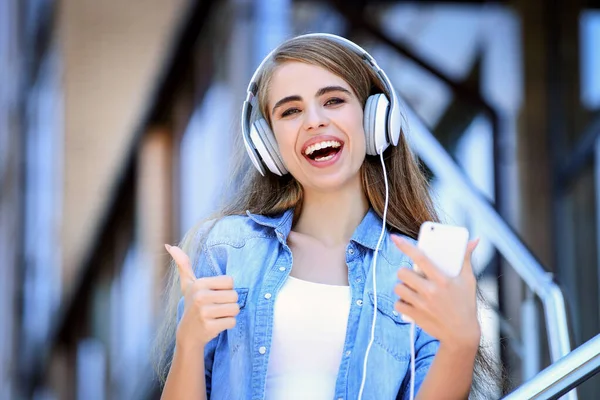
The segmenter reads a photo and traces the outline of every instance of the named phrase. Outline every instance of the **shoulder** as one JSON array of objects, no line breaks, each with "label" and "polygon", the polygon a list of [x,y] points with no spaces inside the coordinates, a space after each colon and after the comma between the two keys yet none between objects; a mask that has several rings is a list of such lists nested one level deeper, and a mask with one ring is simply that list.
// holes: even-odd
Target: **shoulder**
[{"label": "shoulder", "polygon": [[413,262],[409,257],[400,250],[392,240],[392,236],[396,236],[400,237],[413,245],[417,246],[417,240],[414,239],[404,234],[398,233],[388,233],[385,238],[382,251],[383,255],[391,265],[397,265],[412,266]]},{"label": "shoulder", "polygon": [[202,240],[207,248],[219,245],[227,245],[235,247],[241,247],[245,245],[247,241],[256,238],[275,238],[274,229],[258,224],[247,215],[230,215],[210,220],[204,223],[201,230],[204,231],[205,240]]}]

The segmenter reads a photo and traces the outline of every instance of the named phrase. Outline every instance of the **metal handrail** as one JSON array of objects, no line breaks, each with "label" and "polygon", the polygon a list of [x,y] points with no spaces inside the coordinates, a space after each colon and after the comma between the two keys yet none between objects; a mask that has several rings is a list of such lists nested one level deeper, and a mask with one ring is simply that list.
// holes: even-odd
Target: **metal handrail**
[{"label": "metal handrail", "polygon": [[419,156],[437,177],[446,182],[450,182],[455,189],[454,194],[462,204],[468,204],[470,214],[486,223],[481,224],[481,230],[513,267],[527,285],[542,301],[545,313],[551,360],[555,362],[569,353],[571,349],[565,303],[562,291],[553,280],[551,273],[547,272],[500,215],[496,211],[493,206],[469,181],[442,146],[436,139],[424,123],[408,105],[404,103],[404,108],[409,127],[407,134],[413,148]]},{"label": "metal handrail", "polygon": [[571,353],[557,361],[539,373],[533,378],[522,385],[503,399],[507,400],[532,399],[555,399],[566,393],[600,371],[600,334],[599,334],[571,352]]}]

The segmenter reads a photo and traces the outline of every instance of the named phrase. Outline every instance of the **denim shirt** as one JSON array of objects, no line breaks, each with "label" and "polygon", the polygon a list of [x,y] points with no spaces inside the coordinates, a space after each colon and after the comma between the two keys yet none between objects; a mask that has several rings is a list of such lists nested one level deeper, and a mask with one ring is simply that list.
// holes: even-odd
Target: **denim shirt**
[{"label": "denim shirt", "polygon": [[[247,213],[247,216],[229,216],[218,220],[204,237],[202,249],[194,261],[194,271],[198,278],[225,274],[233,277],[234,287],[237,292],[240,310],[234,328],[222,332],[205,346],[205,372],[207,397],[211,399],[263,399],[265,395],[267,368],[271,346],[274,306],[279,291],[290,273],[292,266],[292,253],[287,244],[287,238],[292,226],[293,210],[272,217]],[[410,371],[410,324],[405,322],[393,307],[397,297],[393,290],[397,281],[397,270],[403,266],[412,267],[412,261],[394,245],[388,234],[384,236],[377,258],[377,313],[374,341],[369,354],[363,399],[409,399]],[[371,208],[356,229],[346,249],[346,259],[351,297],[344,347],[335,386],[335,399],[357,399],[362,380],[364,357],[370,340],[374,309],[372,261],[381,230],[382,221]],[[415,394],[422,383],[439,346],[439,342],[416,326],[415,331]],[[177,319],[179,323],[183,312],[183,301],[179,302]]]}]

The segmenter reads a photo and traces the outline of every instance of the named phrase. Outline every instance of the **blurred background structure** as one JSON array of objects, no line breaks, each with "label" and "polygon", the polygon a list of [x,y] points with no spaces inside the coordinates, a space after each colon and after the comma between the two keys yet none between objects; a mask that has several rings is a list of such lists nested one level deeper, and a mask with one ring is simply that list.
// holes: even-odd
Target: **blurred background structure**
[{"label": "blurred background structure", "polygon": [[[161,296],[168,259],[162,243],[176,243],[193,224],[214,210],[229,172],[232,138],[238,131],[240,108],[251,73],[268,51],[293,34],[319,31],[337,33],[356,41],[378,59],[409,108],[419,118],[410,137],[429,172],[444,221],[464,225],[484,239],[476,254],[481,284],[490,305],[481,311],[486,343],[510,374],[510,392],[568,352],[595,338],[600,328],[600,1],[589,0],[437,1],[298,0],[114,0],[94,1],[56,0],[4,0],[0,2],[0,399],[148,399],[160,396],[149,360],[150,343],[161,315]],[[579,385],[577,395],[583,399],[600,399],[600,378],[596,374]],[[431,132],[452,159],[438,156],[433,145],[420,141]],[[548,290],[557,282],[565,299],[566,319],[561,319],[561,297]],[[442,159],[457,167],[458,176],[446,176]],[[483,212],[487,203],[502,223]]]}]

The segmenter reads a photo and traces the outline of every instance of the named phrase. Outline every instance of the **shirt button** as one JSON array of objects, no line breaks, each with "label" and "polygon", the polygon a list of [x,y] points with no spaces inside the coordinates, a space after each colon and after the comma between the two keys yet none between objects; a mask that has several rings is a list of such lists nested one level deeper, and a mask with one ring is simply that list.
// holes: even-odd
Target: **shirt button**
[{"label": "shirt button", "polygon": [[356,303],[358,306],[362,306],[363,302],[363,301],[359,299],[359,301],[358,299]]},{"label": "shirt button", "polygon": [[351,352],[349,349],[348,352],[347,350],[345,354],[348,358],[350,356]]},{"label": "shirt button", "polygon": [[354,255],[355,252],[353,248],[350,248],[348,251],[348,252],[350,255]]},{"label": "shirt button", "polygon": [[400,314],[398,312],[394,310],[393,312],[392,312],[394,316],[398,316]]},{"label": "shirt button", "polygon": [[259,349],[259,353],[264,355],[266,352],[266,347],[262,346]]},{"label": "shirt button", "polygon": [[356,278],[355,282],[358,283],[360,283],[362,281],[361,278]]},{"label": "shirt button", "polygon": [[269,293],[267,293],[264,295],[265,299],[270,299],[272,295]]},{"label": "shirt button", "polygon": [[283,272],[284,271],[287,269],[284,267],[280,267],[279,270]]}]

